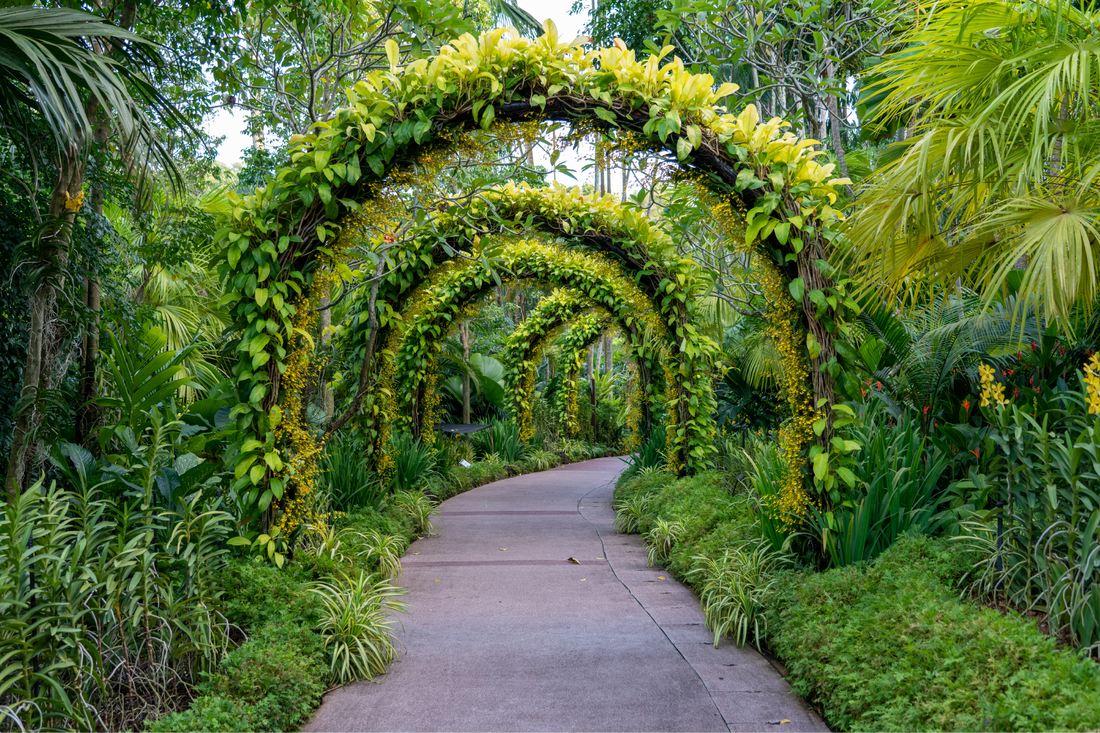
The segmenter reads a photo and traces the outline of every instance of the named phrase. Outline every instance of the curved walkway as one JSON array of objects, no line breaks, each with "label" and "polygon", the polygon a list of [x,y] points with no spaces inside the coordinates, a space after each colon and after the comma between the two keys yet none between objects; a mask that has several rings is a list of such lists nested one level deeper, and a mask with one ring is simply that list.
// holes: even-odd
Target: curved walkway
[{"label": "curved walkway", "polygon": [[435,520],[439,534],[414,542],[404,557],[400,584],[408,587],[411,616],[402,616],[402,658],[376,683],[360,682],[330,693],[306,729],[313,731],[823,731],[829,730],[765,659],[750,648],[738,649],[728,641],[715,650],[695,595],[659,568],[646,568],[646,547],[640,537],[613,532],[612,484],[624,464],[617,459],[598,459],[496,482],[444,501]]}]

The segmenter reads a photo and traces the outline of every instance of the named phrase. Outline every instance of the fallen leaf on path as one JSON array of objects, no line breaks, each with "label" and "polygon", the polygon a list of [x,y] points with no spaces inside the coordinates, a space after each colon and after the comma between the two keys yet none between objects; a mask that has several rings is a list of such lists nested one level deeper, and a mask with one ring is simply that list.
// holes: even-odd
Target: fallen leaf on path
[{"label": "fallen leaf on path", "polygon": [[657,576],[659,577],[657,578],[662,580],[667,579],[663,576]]},{"label": "fallen leaf on path", "polygon": [[565,561],[575,564],[580,564],[580,561],[574,558],[574,557],[570,557]]},{"label": "fallen leaf on path", "polygon": [[506,548],[499,548],[500,551],[505,551],[508,549]]}]

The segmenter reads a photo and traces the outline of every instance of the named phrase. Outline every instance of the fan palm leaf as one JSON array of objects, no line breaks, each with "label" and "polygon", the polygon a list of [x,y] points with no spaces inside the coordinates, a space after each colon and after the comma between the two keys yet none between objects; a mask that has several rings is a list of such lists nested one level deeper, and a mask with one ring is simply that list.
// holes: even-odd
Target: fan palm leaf
[{"label": "fan palm leaf", "polygon": [[924,298],[922,283],[959,283],[982,288],[988,305],[1013,269],[1026,262],[1020,301],[1040,306],[1046,318],[1066,323],[1074,306],[1094,303],[1098,288],[1095,263],[1100,242],[1100,15],[1091,3],[1077,8],[1071,1],[951,0],[921,4],[921,23],[904,39],[906,46],[874,69],[865,93],[885,96],[876,114],[881,121],[900,120],[912,128],[914,136],[893,146],[863,192],[859,209],[848,223],[852,261],[857,262],[868,290],[885,285],[891,292]]}]

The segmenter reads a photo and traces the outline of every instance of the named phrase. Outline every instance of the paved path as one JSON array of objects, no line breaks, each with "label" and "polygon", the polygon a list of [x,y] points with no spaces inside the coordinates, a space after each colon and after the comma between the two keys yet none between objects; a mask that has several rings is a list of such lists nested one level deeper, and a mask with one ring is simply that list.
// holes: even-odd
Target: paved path
[{"label": "paved path", "polygon": [[313,731],[828,731],[769,663],[752,649],[738,649],[727,641],[716,651],[695,595],[660,568],[646,568],[646,548],[640,537],[613,532],[612,485],[623,464],[617,459],[598,459],[496,482],[447,500],[435,519],[440,534],[414,543],[404,557],[401,584],[409,588],[410,616],[402,616],[402,659],[376,683],[360,682],[330,693],[306,729]]}]

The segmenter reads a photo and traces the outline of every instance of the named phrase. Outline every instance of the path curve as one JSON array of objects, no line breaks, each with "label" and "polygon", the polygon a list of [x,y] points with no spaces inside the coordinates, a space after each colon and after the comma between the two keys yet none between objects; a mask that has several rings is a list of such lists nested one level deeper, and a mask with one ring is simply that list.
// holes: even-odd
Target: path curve
[{"label": "path curve", "polygon": [[658,567],[646,568],[646,548],[640,536],[613,532],[612,486],[624,463],[612,458],[593,460],[495,482],[444,501],[435,520],[439,534],[414,542],[403,558],[401,584],[409,589],[410,616],[401,616],[400,659],[377,683],[359,682],[328,694],[306,731],[829,731],[765,658],[750,648],[738,649],[728,641],[715,650],[695,594]]}]

